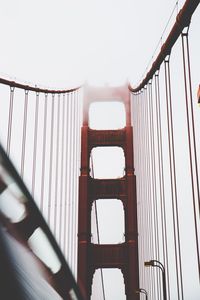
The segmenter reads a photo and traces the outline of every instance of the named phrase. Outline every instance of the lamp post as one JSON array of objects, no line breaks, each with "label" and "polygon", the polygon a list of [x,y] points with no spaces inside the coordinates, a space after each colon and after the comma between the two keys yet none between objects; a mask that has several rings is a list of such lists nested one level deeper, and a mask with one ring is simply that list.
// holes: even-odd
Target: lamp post
[{"label": "lamp post", "polygon": [[141,288],[135,291],[136,294],[142,293],[145,294],[145,299],[148,300],[148,295],[146,290]]},{"label": "lamp post", "polygon": [[149,267],[158,267],[162,272],[162,276],[163,292],[163,300],[167,300],[166,284],[165,268],[163,264],[160,262],[156,260],[152,260],[144,262],[144,266]]}]

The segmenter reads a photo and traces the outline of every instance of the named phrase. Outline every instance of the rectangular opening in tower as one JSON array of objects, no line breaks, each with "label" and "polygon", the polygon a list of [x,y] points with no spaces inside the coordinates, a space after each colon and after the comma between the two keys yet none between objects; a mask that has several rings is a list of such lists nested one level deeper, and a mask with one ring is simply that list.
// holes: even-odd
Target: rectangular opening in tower
[{"label": "rectangular opening in tower", "polygon": [[103,295],[103,291],[104,289],[104,293],[107,300],[114,300],[112,299],[119,300],[124,300],[126,299],[123,275],[120,269],[111,269],[107,268],[109,269],[97,269],[95,272],[93,280],[91,300],[101,299],[105,299],[104,298],[100,298],[98,297]]},{"label": "rectangular opening in tower", "polygon": [[91,154],[90,165],[91,173],[91,177],[98,179],[112,179],[121,178],[124,176],[125,164],[124,150],[120,147],[97,147],[92,149]]},{"label": "rectangular opening in tower", "polygon": [[125,224],[124,213],[124,209],[121,200],[115,199],[99,199],[94,201],[92,206],[91,225],[92,242],[95,244],[118,244],[124,242]]}]

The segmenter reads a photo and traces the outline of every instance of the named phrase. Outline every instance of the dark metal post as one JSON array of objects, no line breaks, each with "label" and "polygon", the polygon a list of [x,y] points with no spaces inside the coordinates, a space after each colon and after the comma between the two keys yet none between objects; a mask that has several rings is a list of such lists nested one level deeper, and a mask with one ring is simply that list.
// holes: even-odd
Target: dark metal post
[{"label": "dark metal post", "polygon": [[145,294],[145,299],[148,300],[148,294],[146,290],[141,288],[135,291],[136,294],[142,293]]},{"label": "dark metal post", "polygon": [[163,300],[167,300],[166,282],[165,269],[164,265],[160,262],[156,260],[152,260],[144,262],[144,265],[147,267],[151,266],[154,267],[158,267],[162,272],[162,276],[163,292]]},{"label": "dark metal post", "polygon": [[167,300],[166,284],[166,282],[165,269],[163,268],[162,272],[162,276],[163,290],[163,300]]}]

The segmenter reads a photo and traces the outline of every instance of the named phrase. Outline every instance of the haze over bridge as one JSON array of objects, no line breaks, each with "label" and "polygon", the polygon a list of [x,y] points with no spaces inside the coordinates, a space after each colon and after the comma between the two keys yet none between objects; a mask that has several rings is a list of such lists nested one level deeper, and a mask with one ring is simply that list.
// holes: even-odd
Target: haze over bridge
[{"label": "haze over bridge", "polygon": [[[131,86],[95,88],[86,86],[78,87],[68,90],[44,89],[15,82],[1,78],[2,113],[2,145],[8,156],[13,162],[32,195],[36,200],[40,210],[58,243],[58,247],[34,204],[29,204],[30,194],[22,187],[19,179],[2,152],[1,185],[2,221],[4,229],[13,227],[11,237],[17,239],[16,231],[21,234],[22,244],[32,251],[41,268],[45,270],[48,284],[53,287],[63,298],[72,299],[78,291],[75,283],[64,260],[65,257],[75,278],[79,277],[79,285],[84,297],[96,299],[95,287],[92,292],[92,279],[95,269],[99,268],[99,295],[106,299],[104,268],[118,268],[122,271],[125,285],[124,294],[129,299],[138,299],[146,296],[150,299],[198,299],[200,294],[199,281],[200,268],[199,237],[200,226],[199,221],[199,113],[197,105],[198,74],[193,73],[194,64],[198,64],[198,58],[192,55],[195,45],[190,45],[190,35],[195,31],[191,18],[200,1],[186,1],[157,57],[141,83],[136,87]],[[96,130],[88,127],[87,112],[87,99],[94,100],[113,101],[113,110],[116,101],[125,102],[126,123],[122,129]],[[99,225],[98,207],[100,199],[121,201],[124,212],[124,240],[119,244],[102,244]],[[122,149],[125,157],[123,175],[119,178],[95,179],[95,167],[92,163],[91,150],[99,147],[117,147]],[[44,243],[44,233],[51,242],[59,260],[46,256],[47,245],[38,251],[38,246]],[[79,237],[79,246],[78,275],[77,270],[77,233]],[[81,170],[78,204],[78,179]],[[22,190],[22,194],[17,190],[15,180]],[[15,207],[12,212],[8,209],[11,205]],[[81,208],[78,223],[78,207]],[[83,124],[82,137],[81,142],[81,128]],[[79,222],[79,232],[76,228]],[[80,155],[82,151],[81,166]],[[59,252],[59,247],[64,255]],[[91,223],[95,223],[93,229]]]}]

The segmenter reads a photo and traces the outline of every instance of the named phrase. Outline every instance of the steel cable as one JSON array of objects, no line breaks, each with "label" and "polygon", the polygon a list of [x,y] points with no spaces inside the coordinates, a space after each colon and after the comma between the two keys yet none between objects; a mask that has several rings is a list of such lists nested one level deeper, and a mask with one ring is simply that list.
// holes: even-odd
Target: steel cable
[{"label": "steel cable", "polygon": [[52,185],[53,167],[53,162],[54,146],[53,148],[54,142],[54,138],[53,140],[54,134],[54,128],[55,108],[54,110],[55,102],[55,96],[56,95],[52,94],[51,105],[51,120],[50,137],[50,149],[49,166],[49,171],[48,188],[48,206],[47,219],[49,224],[50,224],[51,218],[52,199]]},{"label": "steel cable", "polygon": [[60,135],[60,95],[58,95],[57,102],[57,121],[56,128],[57,126],[56,137],[56,154],[55,171],[55,187],[54,200],[55,198],[54,207],[54,233],[57,237],[57,222],[58,204],[58,179],[59,161],[59,155],[60,147],[59,142],[60,144],[60,138],[59,133]]},{"label": "steel cable", "polygon": [[24,173],[25,156],[26,141],[27,124],[28,102],[28,92],[29,91],[25,90],[25,94],[24,107],[23,124],[23,129],[22,144],[21,161],[21,171],[20,169],[21,176],[23,179]]},{"label": "steel cable", "polygon": [[62,224],[63,208],[63,197],[64,173],[64,161],[65,135],[65,98],[65,94],[63,94],[62,105],[62,118],[61,123],[62,121],[61,136],[61,166],[60,183],[60,203],[59,220],[59,233],[58,240],[61,247]]},{"label": "steel cable", "polygon": [[[152,186],[152,175],[151,171],[152,169],[151,162],[152,164],[151,157],[151,132],[150,125],[149,104],[149,85],[148,85],[145,90],[145,98],[146,106],[145,104],[146,112],[146,125],[145,127],[147,128],[146,133],[146,158],[147,168],[146,172],[147,186],[147,208],[146,206],[147,212],[147,217],[148,221],[146,230],[150,231],[149,236],[149,244],[148,259],[151,259],[154,254],[154,239],[153,235],[154,231],[153,227],[152,208],[152,197],[153,193]],[[149,270],[150,283],[149,290],[150,294],[152,298],[155,298],[155,275],[154,270],[150,269]],[[146,257],[145,260],[147,259]]]},{"label": "steel cable", "polygon": [[[190,170],[191,182],[192,191],[193,205],[194,220],[195,230],[196,248],[198,265],[199,279],[200,281],[200,255],[199,242],[197,218],[197,214],[200,216],[200,199],[199,178],[197,160],[197,156],[196,143],[195,134],[194,115],[192,101],[192,93],[191,74],[190,59],[189,50],[188,33],[188,29],[186,33],[182,33],[181,38],[182,36],[182,44],[183,66],[184,74],[185,96],[186,114],[188,139],[189,155]],[[196,192],[198,205],[198,212],[197,212],[195,190],[195,177],[196,179]],[[192,155],[194,158],[194,164],[193,160]],[[193,151],[193,156],[192,154]]]},{"label": "steel cable", "polygon": [[14,92],[14,87],[10,87],[10,97],[9,114],[8,122],[7,137],[7,146],[6,151],[7,149],[7,154],[9,157],[10,153],[11,139],[12,133],[12,129],[13,113],[13,108]]},{"label": "steel cable", "polygon": [[47,112],[48,98],[48,94],[45,94],[44,105],[44,116],[43,131],[42,148],[42,163],[41,178],[41,182],[40,199],[40,208],[43,213],[44,207],[44,198],[45,180],[45,176],[46,158],[46,144],[47,126]]},{"label": "steel cable", "polygon": [[72,162],[72,169],[70,170],[73,170],[72,175],[72,217],[72,221],[71,236],[72,244],[71,259],[73,265],[75,250],[74,252],[75,242],[75,205],[76,195],[75,191],[76,187],[76,175],[75,160],[76,142],[76,130],[75,132],[76,126],[76,116],[77,118],[76,109],[76,95],[74,91],[73,93],[73,105],[72,122],[73,120],[72,127],[72,146],[73,144],[72,151],[72,156],[71,160]]},{"label": "steel cable", "polygon": [[[69,96],[67,93],[67,101],[66,110],[66,114],[65,116],[67,121],[66,128],[66,151],[65,155],[66,159],[65,179],[65,193],[64,191],[65,198],[64,215],[64,224],[65,232],[67,231],[67,215],[68,209],[67,205],[68,195],[68,186],[69,176],[70,176],[68,163],[69,161],[69,140],[69,115],[70,109],[69,111],[70,105],[69,100]],[[65,233],[63,242],[64,246],[63,247],[63,251],[67,257],[66,248],[66,241],[67,241],[66,237],[67,237],[66,233]],[[69,227],[69,222],[68,225]]]},{"label": "steel cable", "polygon": [[[70,242],[71,236],[72,218],[72,196],[73,198],[72,192],[73,194],[72,187],[72,177],[73,179],[72,170],[72,149],[70,149],[69,154],[69,170],[70,174],[69,183],[69,189],[68,196],[69,194],[68,207],[68,219],[69,217],[68,224],[68,238]],[[70,99],[70,104],[69,111],[70,109],[69,122],[69,142],[72,146],[73,143],[72,142],[73,137],[72,134],[72,125],[73,103],[73,99],[71,94]],[[70,262],[71,254],[71,246],[68,242],[68,249],[67,251],[68,255],[68,259]]]},{"label": "steel cable", "polygon": [[160,104],[161,106],[160,92],[159,75],[158,73],[155,77],[156,100],[156,117],[157,115],[156,122],[157,126],[158,154],[158,163],[159,167],[158,168],[159,175],[160,181],[159,179],[160,184],[159,188],[160,188],[161,217],[162,229],[162,233],[163,255],[163,259],[166,271],[167,284],[168,298],[170,300],[169,276],[169,272],[168,253],[167,232],[166,216],[165,199],[164,177],[163,155],[162,138],[163,138],[162,134],[161,115],[161,109]]},{"label": "steel cable", "polygon": [[184,299],[183,291],[182,274],[181,255],[180,244],[179,221],[178,209],[177,198],[177,189],[176,178],[175,155],[174,143],[173,122],[172,109],[171,90],[170,73],[169,58],[165,62],[165,72],[166,94],[166,98],[167,116],[168,138],[168,142],[170,161],[170,166],[171,188],[172,203],[173,225],[174,234],[175,250],[175,258],[176,262],[177,284],[178,299]]},{"label": "steel cable", "polygon": [[36,93],[36,97],[35,112],[34,129],[34,134],[33,149],[33,153],[32,170],[32,195],[34,199],[35,192],[35,188],[36,170],[37,153],[38,135],[38,124],[39,106],[39,93]]},{"label": "steel cable", "polygon": [[[150,114],[150,126],[152,134],[151,135],[151,143],[152,163],[152,174],[153,194],[152,202],[153,210],[154,225],[155,239],[154,237],[155,245],[155,254],[156,260],[160,260],[159,242],[158,225],[158,213],[157,200],[158,202],[157,190],[156,177],[157,179],[156,172],[156,162],[155,143],[155,130],[154,125],[155,121],[154,116],[153,94],[152,93],[152,83],[150,86],[149,102]],[[160,283],[160,281],[159,270],[156,270],[157,292],[158,300],[161,296],[158,287]]]}]

